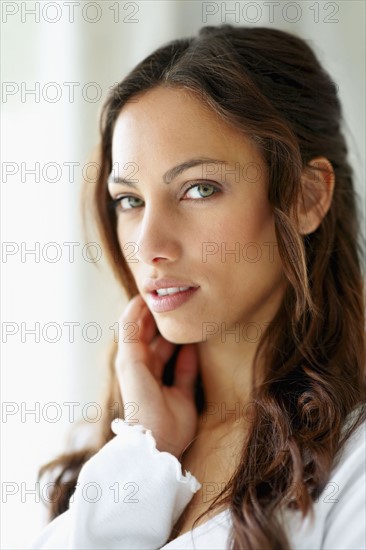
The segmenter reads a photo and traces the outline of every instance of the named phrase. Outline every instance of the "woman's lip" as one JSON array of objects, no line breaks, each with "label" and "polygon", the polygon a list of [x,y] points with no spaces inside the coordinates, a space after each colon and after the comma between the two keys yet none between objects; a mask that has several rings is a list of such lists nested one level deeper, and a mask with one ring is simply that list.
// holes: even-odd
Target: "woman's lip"
[{"label": "woman's lip", "polygon": [[195,294],[199,287],[190,287],[189,289],[175,293],[175,294],[160,296],[155,291],[148,293],[147,298],[148,304],[151,310],[157,313],[165,312],[173,310],[180,306],[191,298]]}]

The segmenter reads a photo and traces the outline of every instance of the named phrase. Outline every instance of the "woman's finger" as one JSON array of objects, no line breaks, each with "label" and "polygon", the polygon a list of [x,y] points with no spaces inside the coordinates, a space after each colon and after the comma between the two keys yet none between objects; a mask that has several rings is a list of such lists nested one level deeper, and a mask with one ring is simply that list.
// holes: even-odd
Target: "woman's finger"
[{"label": "woman's finger", "polygon": [[145,305],[146,305],[140,294],[137,294],[130,300],[124,309],[121,315],[119,320],[122,322],[137,320],[140,316],[143,311]]},{"label": "woman's finger", "polygon": [[120,369],[125,367],[125,365],[133,363],[136,361],[145,361],[146,352],[142,343],[144,338],[143,335],[143,325],[141,321],[145,307],[145,303],[140,295],[136,295],[129,302],[118,320],[119,328],[118,350],[116,360],[116,367]]},{"label": "woman's finger", "polygon": [[141,341],[147,344],[153,343],[152,342],[155,337],[158,331],[157,327],[156,322],[148,307],[145,302],[145,306],[142,308],[140,317],[138,321],[139,327],[139,334],[141,337]]},{"label": "woman's finger", "polygon": [[150,346],[151,351],[156,357],[153,374],[158,380],[162,379],[164,368],[167,362],[172,355],[177,345],[168,341],[162,336],[159,333],[154,339]]}]

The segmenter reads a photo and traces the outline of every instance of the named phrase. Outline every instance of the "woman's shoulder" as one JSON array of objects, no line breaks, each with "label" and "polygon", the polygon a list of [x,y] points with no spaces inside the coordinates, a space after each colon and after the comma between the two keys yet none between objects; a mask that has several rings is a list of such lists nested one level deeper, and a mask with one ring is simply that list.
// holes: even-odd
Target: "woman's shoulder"
[{"label": "woman's shoulder", "polygon": [[[333,467],[331,473],[331,481],[339,484],[339,493],[348,497],[343,499],[343,505],[345,505],[358,493],[363,492],[364,503],[366,503],[365,494],[365,487],[361,484],[362,479],[365,480],[366,474],[366,417],[359,423],[356,428],[352,429],[355,419],[359,413],[359,408],[349,415],[343,427],[342,433],[347,435],[347,438],[334,459]],[[349,492],[349,487],[352,487],[352,492]],[[333,502],[338,503],[338,499]]]},{"label": "woman's shoulder", "polygon": [[314,502],[314,516],[307,515],[303,521],[300,512],[293,513],[286,511],[285,516],[293,550],[307,550],[311,548],[315,548],[323,550],[352,549],[366,548],[366,419],[359,423],[355,429],[351,429],[360,411],[360,407],[348,416],[343,426],[342,435],[348,434],[347,438],[335,457],[329,478],[319,497]]},{"label": "woman's shoulder", "polygon": [[[352,473],[352,471],[348,471],[351,461],[355,465],[363,466],[363,473],[365,473],[365,462],[364,455],[366,448],[366,418],[365,405],[362,405],[349,414],[342,428],[342,436],[346,440],[335,457],[331,474],[333,478],[342,476],[345,477]],[[358,423],[357,427],[354,427],[356,421],[360,414],[360,413],[364,413],[362,421]]]},{"label": "woman's shoulder", "polygon": [[344,440],[333,460],[333,464],[328,481],[325,487],[316,502],[326,505],[324,509],[326,516],[330,518],[332,514],[339,512],[341,508],[350,506],[350,501],[354,502],[356,497],[362,495],[365,503],[365,488],[364,484],[366,475],[366,420],[365,416],[358,424],[354,424],[360,413],[364,411],[364,406],[361,406],[350,413],[343,424],[341,437]]},{"label": "woman's shoulder", "polygon": [[[324,520],[322,548],[335,550],[344,548],[353,549],[366,548],[366,420],[364,419],[352,432],[339,452],[339,456],[335,462],[328,484],[320,497]],[[359,411],[354,411],[349,417],[344,427],[344,432],[348,431]]]}]

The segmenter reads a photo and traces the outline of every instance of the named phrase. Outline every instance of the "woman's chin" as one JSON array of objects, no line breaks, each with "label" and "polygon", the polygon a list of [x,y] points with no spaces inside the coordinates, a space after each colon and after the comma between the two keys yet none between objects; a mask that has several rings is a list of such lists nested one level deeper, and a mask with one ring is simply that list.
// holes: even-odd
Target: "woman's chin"
[{"label": "woman's chin", "polygon": [[197,343],[202,341],[202,331],[198,330],[192,330],[192,327],[188,328],[185,330],[183,326],[178,327],[174,327],[171,323],[160,322],[156,322],[159,331],[162,336],[168,341],[175,344],[182,344]]}]

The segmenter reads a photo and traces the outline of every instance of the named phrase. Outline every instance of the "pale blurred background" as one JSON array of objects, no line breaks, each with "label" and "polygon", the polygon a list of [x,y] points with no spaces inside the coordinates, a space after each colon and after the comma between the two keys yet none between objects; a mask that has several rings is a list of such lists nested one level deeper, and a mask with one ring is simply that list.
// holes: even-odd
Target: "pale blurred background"
[{"label": "pale blurred background", "polygon": [[[1,68],[2,90],[2,330],[2,518],[1,549],[26,549],[45,524],[45,507],[34,492],[38,467],[65,450],[67,433],[75,422],[83,418],[92,427],[105,384],[106,350],[113,337],[112,329],[126,302],[123,291],[118,286],[103,258],[93,263],[96,248],[84,249],[80,210],[82,171],[98,138],[98,115],[109,87],[121,79],[138,62],[154,49],[172,39],[192,35],[203,25],[231,24],[269,26],[293,32],[309,41],[338,86],[347,123],[346,132],[361,205],[365,205],[365,5],[364,1],[318,2],[242,2],[150,1],[129,2],[104,0],[97,2],[30,2],[2,2],[2,51]],[[69,323],[76,323],[74,342],[69,342]],[[25,330],[34,328],[39,322],[40,340]],[[25,252],[39,247],[39,256]],[[27,171],[38,167],[40,177]],[[72,262],[70,243],[76,243]],[[95,177],[91,168],[88,178]]]}]

